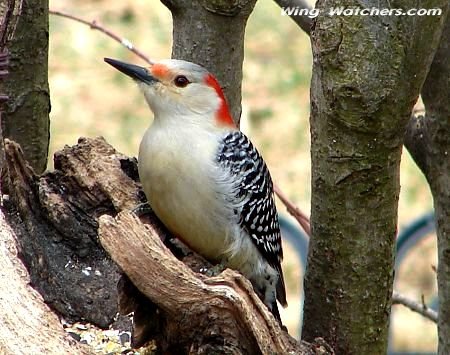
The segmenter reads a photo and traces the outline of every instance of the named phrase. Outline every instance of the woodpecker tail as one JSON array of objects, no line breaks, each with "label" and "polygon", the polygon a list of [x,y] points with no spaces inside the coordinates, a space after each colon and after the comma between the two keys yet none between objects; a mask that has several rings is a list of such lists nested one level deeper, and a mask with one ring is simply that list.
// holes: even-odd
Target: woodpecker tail
[{"label": "woodpecker tail", "polygon": [[273,301],[272,305],[272,309],[271,311],[274,316],[279,323],[281,328],[285,330],[287,330],[287,329],[282,323],[277,303],[277,299],[283,307],[287,307],[286,292],[283,274],[280,263],[276,267],[276,268],[278,272],[278,279],[276,287],[276,300]]},{"label": "woodpecker tail", "polygon": [[282,305],[285,309],[288,305],[286,297],[286,292],[283,274],[281,267],[281,265],[277,265],[276,269],[277,269],[279,277],[277,282],[276,289],[276,296],[281,305]]},{"label": "woodpecker tail", "polygon": [[278,322],[280,326],[283,330],[287,330],[287,328],[283,325],[279,311],[276,299],[272,304],[271,311],[275,318]]}]

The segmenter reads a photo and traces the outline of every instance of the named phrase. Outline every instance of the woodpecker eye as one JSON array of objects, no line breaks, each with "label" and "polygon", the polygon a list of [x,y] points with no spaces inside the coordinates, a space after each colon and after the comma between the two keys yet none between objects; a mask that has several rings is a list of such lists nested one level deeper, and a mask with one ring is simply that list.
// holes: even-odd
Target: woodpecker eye
[{"label": "woodpecker eye", "polygon": [[175,85],[178,87],[185,87],[190,83],[188,79],[183,75],[178,75],[174,80]]}]

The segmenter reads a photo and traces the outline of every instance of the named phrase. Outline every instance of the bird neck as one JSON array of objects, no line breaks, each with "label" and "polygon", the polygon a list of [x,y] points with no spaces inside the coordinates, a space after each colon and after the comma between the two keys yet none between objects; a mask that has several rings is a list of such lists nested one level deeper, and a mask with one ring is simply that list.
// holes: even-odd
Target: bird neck
[{"label": "bird neck", "polygon": [[208,115],[191,113],[187,114],[178,112],[180,113],[175,114],[167,112],[161,112],[155,115],[152,127],[154,129],[162,129],[172,131],[180,130],[184,131],[193,132],[190,134],[200,134],[204,133],[213,134],[222,134],[220,133],[236,129],[236,126],[227,122],[222,122],[217,120],[217,116],[212,112]]}]

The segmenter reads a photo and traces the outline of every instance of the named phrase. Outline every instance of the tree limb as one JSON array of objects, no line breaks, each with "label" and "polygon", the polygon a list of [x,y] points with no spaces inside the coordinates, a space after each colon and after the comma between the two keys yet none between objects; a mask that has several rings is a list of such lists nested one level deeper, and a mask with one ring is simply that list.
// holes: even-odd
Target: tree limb
[{"label": "tree limb", "polygon": [[121,37],[112,31],[99,24],[96,20],[88,21],[74,15],[60,11],[50,9],[49,13],[53,15],[62,17],[67,18],[86,25],[92,29],[97,30],[105,34],[109,37],[116,41],[148,63],[152,65],[153,61],[141,51],[133,45],[130,41],[125,38]]},{"label": "tree limb", "polygon": [[438,321],[438,313],[431,309],[427,307],[424,303],[420,303],[413,300],[398,292],[394,291],[393,290],[392,301],[393,304],[400,304],[408,308],[414,312],[418,313],[437,324]]},{"label": "tree limb", "polygon": [[436,228],[438,243],[438,269],[437,276],[438,282],[439,310],[438,333],[439,339],[438,354],[450,354],[450,222],[450,186],[448,182],[450,178],[450,121],[450,14],[441,20],[446,21],[443,28],[440,43],[421,91],[426,113],[424,117],[413,117],[408,124],[405,140],[405,145],[412,157],[424,174],[429,184],[433,197],[436,221]]},{"label": "tree limb", "polygon": [[[115,214],[116,209],[131,208],[140,202],[138,196],[138,185],[132,177],[137,176],[137,172],[133,175],[133,162],[116,151],[102,139],[80,139],[79,144],[72,147],[66,147],[54,155],[55,170],[38,177],[26,162],[17,143],[5,139],[6,168],[7,174],[3,182],[2,191],[8,191],[9,198],[4,207],[8,214],[8,220],[17,235],[17,244],[22,260],[28,269],[33,287],[38,290],[46,301],[68,321],[86,320],[102,327],[107,327],[112,323],[117,312],[117,292],[116,283],[121,274],[117,267],[106,255],[97,238],[97,217],[105,213]],[[85,273],[86,268],[91,268],[92,272]]]},{"label": "tree limb", "polygon": [[309,218],[292,202],[288,198],[278,186],[275,183],[273,187],[275,193],[283,204],[284,204],[287,210],[298,222],[308,236],[311,237],[310,222]]},{"label": "tree limb", "polygon": [[8,80],[0,80],[0,92],[8,97],[7,101],[2,104],[1,128],[3,137],[13,139],[21,145],[26,158],[36,172],[41,173],[46,171],[50,132],[49,125],[50,99],[48,83],[48,0],[35,0],[21,1],[17,0],[1,3],[15,7],[9,20],[7,18],[7,34],[1,39],[6,41],[5,46],[8,51],[10,63],[8,75]]},{"label": "tree limb", "polygon": [[[121,212],[115,219],[107,215],[100,217],[100,241],[111,256],[132,281],[134,285],[165,313],[168,331],[164,336],[172,345],[176,344],[181,349],[196,349],[196,353],[208,349],[210,353],[218,350],[233,354],[243,353],[278,354],[292,352],[299,354],[309,353],[313,347],[305,343],[299,344],[280,328],[275,319],[253,291],[250,283],[242,276],[236,272],[228,269],[216,277],[207,277],[194,273],[180,261],[176,259],[161,241],[157,231],[153,225],[143,225],[135,216],[128,212]],[[124,253],[124,245],[128,247]]]},{"label": "tree limb", "polygon": [[[100,214],[100,240],[135,286],[122,282],[118,296],[121,314],[134,311],[134,346],[138,347],[149,340],[155,340],[159,349],[180,354],[176,349],[184,349],[186,353],[218,353],[285,353],[290,350],[303,354],[312,354],[313,349],[324,348],[325,353],[332,353],[322,342],[316,341],[312,344],[298,343],[282,330],[266,307],[254,292],[250,283],[238,273],[228,270],[213,279],[192,272],[186,264],[198,270],[202,267],[197,256],[174,250],[169,251],[161,240],[169,241],[170,237],[155,216],[146,216],[149,224],[145,225],[129,212],[140,200],[140,185],[133,179],[137,177],[136,162],[118,153],[101,138],[93,139],[80,139],[76,146],[66,147],[55,155],[55,171],[37,178],[26,164],[16,143],[6,140],[9,199],[8,205],[16,209],[7,217],[20,219],[14,226],[20,233],[17,238],[20,254],[27,263],[33,284],[58,311],[72,317],[95,318],[107,327],[111,314],[116,315],[116,296],[117,265],[101,250],[97,250],[97,218]],[[7,276],[4,287],[0,287],[0,298],[8,298]],[[91,275],[85,276],[82,272],[86,266],[92,266]],[[23,305],[18,305],[14,312],[22,312]],[[183,258],[183,262],[176,259],[173,252]],[[72,287],[79,284],[86,287]]]},{"label": "tree limb", "polygon": [[426,125],[426,121],[423,116],[417,116],[413,114],[410,119],[407,126],[404,139],[404,145],[411,155],[417,165],[426,177],[428,174],[429,164],[426,151],[426,147],[429,143],[427,134],[425,126]]}]

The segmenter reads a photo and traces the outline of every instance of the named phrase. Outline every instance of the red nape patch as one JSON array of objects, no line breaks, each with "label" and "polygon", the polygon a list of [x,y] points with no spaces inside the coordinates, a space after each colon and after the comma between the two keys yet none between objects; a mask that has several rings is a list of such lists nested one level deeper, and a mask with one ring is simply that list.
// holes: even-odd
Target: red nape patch
[{"label": "red nape patch", "polygon": [[214,76],[210,74],[208,74],[205,79],[205,83],[209,86],[213,88],[221,99],[221,103],[219,108],[216,114],[216,118],[219,124],[231,126],[235,127],[235,124],[230,114],[226,100],[222,90],[218,82]]}]

